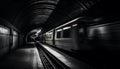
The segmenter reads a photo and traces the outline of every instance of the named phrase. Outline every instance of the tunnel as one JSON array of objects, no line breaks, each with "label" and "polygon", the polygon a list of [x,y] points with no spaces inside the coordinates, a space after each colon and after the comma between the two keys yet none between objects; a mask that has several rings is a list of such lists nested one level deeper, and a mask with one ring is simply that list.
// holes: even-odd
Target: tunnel
[{"label": "tunnel", "polygon": [[119,1],[115,0],[1,0],[0,3],[0,69],[108,69],[112,68],[115,69],[119,69],[120,68],[119,64],[120,60],[120,27],[120,14],[119,5],[120,7]]}]

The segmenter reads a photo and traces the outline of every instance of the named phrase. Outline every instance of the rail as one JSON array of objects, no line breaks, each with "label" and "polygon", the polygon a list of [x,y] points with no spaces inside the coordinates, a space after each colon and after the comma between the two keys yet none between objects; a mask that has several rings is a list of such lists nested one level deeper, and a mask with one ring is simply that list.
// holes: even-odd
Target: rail
[{"label": "rail", "polygon": [[40,57],[45,69],[71,69],[69,67],[64,64],[64,63],[59,60],[48,51],[43,47],[36,43],[36,46],[39,52]]}]

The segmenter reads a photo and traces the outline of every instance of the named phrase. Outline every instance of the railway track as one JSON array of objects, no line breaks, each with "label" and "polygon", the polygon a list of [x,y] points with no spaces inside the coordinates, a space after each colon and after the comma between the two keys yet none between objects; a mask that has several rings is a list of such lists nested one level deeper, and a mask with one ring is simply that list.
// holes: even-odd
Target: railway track
[{"label": "railway track", "polygon": [[63,63],[54,56],[48,51],[44,48],[41,46],[37,46],[37,48],[39,52],[40,58],[44,66],[44,69],[71,69]]}]

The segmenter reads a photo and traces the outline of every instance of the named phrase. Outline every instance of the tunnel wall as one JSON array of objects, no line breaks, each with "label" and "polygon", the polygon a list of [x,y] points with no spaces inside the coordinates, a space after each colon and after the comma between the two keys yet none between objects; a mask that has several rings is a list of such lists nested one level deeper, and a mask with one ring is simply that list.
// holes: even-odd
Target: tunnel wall
[{"label": "tunnel wall", "polygon": [[8,52],[9,48],[9,34],[5,34],[1,33],[1,30],[0,32],[0,56],[1,56],[6,53]]},{"label": "tunnel wall", "polygon": [[23,39],[21,35],[20,35],[18,30],[14,28],[13,27],[9,22],[6,22],[8,21],[0,18],[0,59],[12,51],[18,48],[20,46],[18,44],[22,45],[23,41],[22,43]]}]

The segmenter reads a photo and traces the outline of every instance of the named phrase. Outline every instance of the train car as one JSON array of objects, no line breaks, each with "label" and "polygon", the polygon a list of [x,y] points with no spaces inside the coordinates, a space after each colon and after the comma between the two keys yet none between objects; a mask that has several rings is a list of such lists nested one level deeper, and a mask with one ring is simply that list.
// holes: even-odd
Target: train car
[{"label": "train car", "polygon": [[48,32],[44,34],[43,33],[43,38],[46,38],[42,40],[44,41],[43,42],[47,43],[51,45],[55,45],[53,43],[53,30],[52,30]]},{"label": "train car", "polygon": [[[41,35],[44,42],[45,43],[50,44],[48,45],[52,45],[65,50],[72,51],[83,51],[88,50],[86,51],[101,50],[119,50],[120,40],[119,41],[120,27],[119,20],[117,21],[111,21],[107,22],[103,21],[97,21],[97,23],[95,23],[94,19],[89,21],[87,20],[83,20],[81,21],[80,19],[75,19],[71,21],[66,23],[51,30],[47,32],[42,35]],[[86,25],[81,26],[82,21],[84,23],[86,23],[83,21],[87,21],[86,24]],[[99,22],[103,22],[104,23],[99,23]]]},{"label": "train car", "polygon": [[77,18],[69,22],[67,22],[67,23],[57,27],[56,28],[51,30],[47,32],[42,35],[44,39],[43,41],[48,44],[53,45],[59,48],[70,51],[75,50],[79,50],[79,47],[77,41],[76,43],[77,36],[76,38],[77,32],[76,34],[77,30],[77,25],[79,24],[73,22],[76,21],[80,18]]}]

